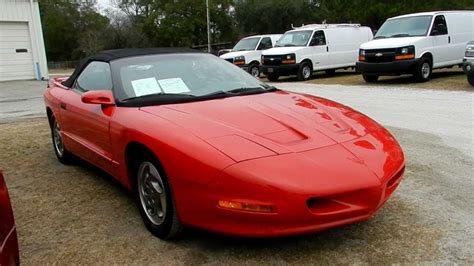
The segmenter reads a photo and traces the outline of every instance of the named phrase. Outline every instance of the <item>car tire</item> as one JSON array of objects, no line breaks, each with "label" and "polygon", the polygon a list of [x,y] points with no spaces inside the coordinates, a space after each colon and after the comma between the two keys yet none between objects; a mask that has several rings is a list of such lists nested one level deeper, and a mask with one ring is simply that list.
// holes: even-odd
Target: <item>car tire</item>
[{"label": "car tire", "polygon": [[430,80],[432,72],[432,64],[431,60],[426,57],[423,57],[420,62],[415,71],[414,76],[417,82],[425,82]]},{"label": "car tire", "polygon": [[305,61],[300,65],[298,72],[298,74],[297,76],[300,81],[308,80],[311,78],[312,74],[312,68],[309,62]]},{"label": "car tire", "polygon": [[136,164],[135,171],[136,184],[135,189],[135,198],[143,221],[147,229],[154,235],[161,239],[167,240],[175,238],[181,233],[183,228],[179,219],[173,194],[167,178],[158,160],[151,154],[146,153],[138,159]]},{"label": "car tire", "polygon": [[366,81],[364,82],[370,83],[374,83],[378,81],[379,77],[378,75],[372,75],[364,74],[362,75],[364,80]]},{"label": "car tire", "polygon": [[256,64],[251,64],[249,67],[249,73],[253,76],[257,78],[261,77],[260,76],[260,70],[258,65]]},{"label": "car tire", "polygon": [[267,74],[267,79],[270,81],[274,82],[278,81],[279,77],[278,75],[274,74]]},{"label": "car tire", "polygon": [[53,148],[56,156],[60,163],[68,165],[74,163],[74,156],[68,151],[64,145],[63,138],[59,124],[53,115],[52,117],[51,115],[50,121],[50,125],[52,140]]},{"label": "car tire", "polygon": [[467,77],[468,81],[471,86],[474,86],[474,75],[468,75]]}]

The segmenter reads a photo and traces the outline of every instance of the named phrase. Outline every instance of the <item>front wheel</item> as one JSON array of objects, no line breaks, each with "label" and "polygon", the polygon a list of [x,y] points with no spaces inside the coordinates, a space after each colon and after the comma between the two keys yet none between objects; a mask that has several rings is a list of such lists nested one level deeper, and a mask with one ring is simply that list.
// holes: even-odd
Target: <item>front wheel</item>
[{"label": "front wheel", "polygon": [[374,83],[378,81],[379,77],[378,75],[371,75],[363,74],[363,79],[368,83]]},{"label": "front wheel", "polygon": [[307,62],[303,62],[300,66],[298,73],[298,80],[302,81],[310,79],[312,74],[312,70],[311,65]]},{"label": "front wheel", "polygon": [[267,74],[267,76],[268,80],[274,82],[278,81],[279,77],[278,75],[274,74]]},{"label": "front wheel", "polygon": [[249,69],[249,73],[253,76],[257,78],[260,77],[260,73],[259,66],[255,64],[251,64],[253,65],[250,65]]},{"label": "front wheel", "polygon": [[474,86],[474,75],[468,75],[467,77],[468,81],[471,86]]},{"label": "front wheel", "polygon": [[162,239],[170,239],[176,237],[181,231],[182,227],[177,214],[177,210],[174,202],[172,192],[164,172],[160,167],[158,161],[151,156],[147,156],[140,161],[136,170],[137,185],[136,192],[136,199],[140,212],[141,216],[146,227],[152,234]]},{"label": "front wheel", "polygon": [[431,76],[432,72],[432,68],[431,61],[427,58],[422,58],[420,63],[416,69],[414,74],[415,78],[418,82],[425,82],[429,80]]}]

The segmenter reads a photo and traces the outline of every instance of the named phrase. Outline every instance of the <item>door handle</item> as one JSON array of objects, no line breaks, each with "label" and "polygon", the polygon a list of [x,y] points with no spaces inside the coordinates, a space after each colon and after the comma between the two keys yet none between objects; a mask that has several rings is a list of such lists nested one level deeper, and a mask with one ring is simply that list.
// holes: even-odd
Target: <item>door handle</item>
[{"label": "door handle", "polygon": [[326,48],[327,52],[329,52],[329,47],[327,45]]},{"label": "door handle", "polygon": [[60,108],[66,110],[67,108],[66,109],[66,104],[64,103],[60,103]]},{"label": "door handle", "polygon": [[448,38],[448,43],[450,43],[451,39],[449,35]]}]

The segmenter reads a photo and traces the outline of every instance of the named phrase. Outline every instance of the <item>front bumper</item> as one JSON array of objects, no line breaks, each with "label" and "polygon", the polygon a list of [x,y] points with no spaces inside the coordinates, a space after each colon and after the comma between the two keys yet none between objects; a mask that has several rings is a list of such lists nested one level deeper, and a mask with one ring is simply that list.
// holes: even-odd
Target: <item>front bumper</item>
[{"label": "front bumper", "polygon": [[474,58],[464,58],[463,61],[463,68],[464,72],[468,75],[474,75]]},{"label": "front bumper", "polygon": [[[241,162],[227,168],[223,173],[208,184],[202,185],[194,184],[174,184],[182,189],[179,193],[186,196],[184,200],[182,196],[177,195],[177,205],[182,223],[189,226],[230,235],[249,237],[274,237],[315,232],[368,219],[379,210],[397,188],[402,178],[404,170],[404,162],[403,155],[398,145],[391,148],[387,146],[381,147],[380,152],[384,152],[383,148],[390,150],[392,156],[382,163],[384,169],[379,169],[383,174],[377,174],[353,158],[348,159],[340,156],[342,151],[362,149],[359,142],[370,142],[369,138],[354,140],[355,144],[348,143],[299,153],[286,154]],[[242,201],[275,206],[276,212],[270,213],[246,212],[220,208],[216,204],[220,200]],[[302,158],[321,158],[321,163],[315,166],[313,161]],[[342,161],[344,167],[335,167]]]},{"label": "front bumper", "polygon": [[300,65],[301,64],[291,64],[289,65],[261,65],[260,68],[260,72],[265,74],[266,75],[276,75],[283,76],[292,75],[296,75],[298,72]]},{"label": "front bumper", "polygon": [[420,59],[409,60],[388,62],[379,63],[359,62],[356,63],[356,71],[363,74],[386,75],[392,75],[411,74],[415,72],[416,68],[420,64]]}]

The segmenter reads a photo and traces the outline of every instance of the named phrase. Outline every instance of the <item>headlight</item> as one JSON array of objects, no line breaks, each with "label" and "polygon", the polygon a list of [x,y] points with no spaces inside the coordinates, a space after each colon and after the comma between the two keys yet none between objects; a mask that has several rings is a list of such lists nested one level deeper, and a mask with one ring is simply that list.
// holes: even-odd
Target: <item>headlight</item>
[{"label": "headlight", "polygon": [[288,55],[284,55],[282,60],[282,64],[295,64],[296,62],[296,55],[294,54],[286,54]]},{"label": "headlight", "polygon": [[361,61],[366,61],[366,60],[365,56],[366,52],[364,49],[360,49],[359,51],[359,55],[358,60]]},{"label": "headlight", "polygon": [[245,57],[243,56],[238,56],[234,58],[234,64],[237,65],[244,65],[245,63]]},{"label": "headlight", "polygon": [[396,52],[395,60],[407,60],[414,59],[415,57],[415,47],[413,46],[409,46],[405,47],[402,47],[397,49]]},{"label": "headlight", "polygon": [[469,42],[466,47],[465,56],[468,57],[474,57],[474,42]]}]

